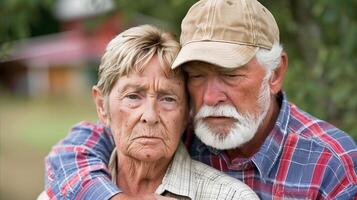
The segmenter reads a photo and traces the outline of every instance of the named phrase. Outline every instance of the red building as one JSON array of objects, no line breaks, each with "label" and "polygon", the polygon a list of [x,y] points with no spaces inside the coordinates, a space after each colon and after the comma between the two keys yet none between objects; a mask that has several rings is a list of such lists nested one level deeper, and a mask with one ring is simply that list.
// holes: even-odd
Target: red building
[{"label": "red building", "polygon": [[[95,5],[89,0],[85,1],[81,0],[61,0],[57,3],[55,14],[60,22],[61,26],[62,32],[55,34],[33,38],[29,38],[15,44],[11,56],[0,62],[0,90],[6,90],[11,93],[15,94],[26,95],[33,97],[55,95],[80,95],[84,92],[88,93],[88,90],[95,81],[95,73],[106,45],[110,40],[122,30],[122,19],[119,12],[114,12],[114,7],[111,0],[101,1],[100,5]],[[92,22],[99,17],[104,17],[104,22],[96,24],[93,28],[87,28],[87,24]]]}]

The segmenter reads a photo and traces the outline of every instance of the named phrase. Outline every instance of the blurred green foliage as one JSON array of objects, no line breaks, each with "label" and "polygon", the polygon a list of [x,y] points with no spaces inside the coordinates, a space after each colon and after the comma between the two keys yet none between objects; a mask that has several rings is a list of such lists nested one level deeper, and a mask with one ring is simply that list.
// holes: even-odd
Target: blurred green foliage
[{"label": "blurred green foliage", "polygon": [[[355,123],[357,116],[357,86],[356,82],[357,68],[357,11],[357,0],[346,0],[342,1],[336,0],[277,0],[273,1],[265,0],[260,0],[275,16],[280,28],[281,41],[289,56],[289,67],[285,83],[285,89],[290,100],[313,115],[330,122],[350,134],[357,140],[357,123]],[[46,18],[37,19],[36,14],[39,10],[51,10],[52,2],[48,0],[1,0],[0,5],[0,13],[5,16],[0,18],[0,41],[1,46],[0,56],[11,46],[2,41],[10,41],[31,35],[31,26]],[[193,0],[114,0],[117,10],[123,13],[128,21],[133,20],[139,13],[165,22],[167,28],[179,35],[181,21],[190,6],[197,1]]]},{"label": "blurred green foliage", "polygon": [[25,38],[31,36],[41,35],[51,33],[58,31],[57,25],[54,19],[51,14],[53,5],[55,1],[49,0],[1,0],[0,3],[0,60],[5,57],[9,55],[14,42]]},{"label": "blurred green foliage", "polygon": [[357,140],[357,124],[355,123],[357,115],[357,84],[355,83],[357,72],[357,60],[356,56],[357,50],[357,14],[355,11],[357,8],[357,1],[351,0],[340,1],[334,0],[320,0],[316,1],[302,0],[296,1],[292,0],[286,1],[281,0],[279,1],[274,1],[275,5],[270,5],[274,8],[272,13],[277,16],[277,20],[281,31],[282,41],[289,56],[289,67],[285,85],[289,98],[299,106],[322,119],[328,121],[349,133]]}]

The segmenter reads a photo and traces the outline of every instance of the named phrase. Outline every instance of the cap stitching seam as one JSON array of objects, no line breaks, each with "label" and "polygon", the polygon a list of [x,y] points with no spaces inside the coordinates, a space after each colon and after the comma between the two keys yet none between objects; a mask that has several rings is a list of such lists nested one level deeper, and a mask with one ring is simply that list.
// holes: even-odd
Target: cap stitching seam
[{"label": "cap stitching seam", "polygon": [[209,10],[207,18],[207,23],[205,24],[203,34],[204,32],[203,37],[204,38],[209,38],[209,34],[211,33],[208,32],[209,26],[210,26],[212,22],[211,17],[212,19],[212,13],[213,11],[211,10],[215,8],[211,5],[213,5],[213,1],[209,1]]},{"label": "cap stitching seam", "polygon": [[198,42],[217,42],[221,43],[236,44],[244,45],[248,46],[252,46],[265,48],[269,49],[271,47],[266,46],[266,45],[254,43],[246,42],[234,42],[230,41],[218,40],[207,39],[205,40],[192,40],[188,42],[181,46],[183,47],[187,45],[188,44]]},{"label": "cap stitching seam", "polygon": [[214,30],[213,25],[215,23],[213,23],[216,16],[216,10],[217,4],[217,0],[216,0],[212,3],[214,4],[212,8],[213,12],[212,10],[212,16],[210,22],[211,30],[210,28],[209,38],[212,38],[213,32],[213,28]]},{"label": "cap stitching seam", "polygon": [[256,34],[254,28],[253,20],[252,17],[253,17],[252,14],[253,10],[252,7],[248,6],[250,5],[246,3],[245,5],[248,11],[249,10],[248,14],[249,13],[248,17],[249,19],[249,20],[252,37],[253,41],[251,42],[256,45],[257,44],[256,39]]}]

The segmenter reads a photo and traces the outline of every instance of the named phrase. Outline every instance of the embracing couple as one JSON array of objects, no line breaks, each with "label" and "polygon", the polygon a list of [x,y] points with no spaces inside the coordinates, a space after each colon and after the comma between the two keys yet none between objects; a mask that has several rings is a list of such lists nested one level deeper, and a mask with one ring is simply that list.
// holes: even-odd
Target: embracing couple
[{"label": "embracing couple", "polygon": [[357,189],[356,165],[357,161],[357,146],[353,139],[337,128],[308,114],[289,102],[282,88],[289,59],[279,42],[279,30],[273,15],[256,0],[201,0],[192,6],[183,20],[180,45],[172,35],[148,25],[131,28],[121,33],[109,43],[100,65],[98,83],[91,89],[99,119],[98,123],[83,122],[75,126],[64,140],[56,144],[46,159],[46,198],[57,199],[258,199],[352,199],[356,197]]}]

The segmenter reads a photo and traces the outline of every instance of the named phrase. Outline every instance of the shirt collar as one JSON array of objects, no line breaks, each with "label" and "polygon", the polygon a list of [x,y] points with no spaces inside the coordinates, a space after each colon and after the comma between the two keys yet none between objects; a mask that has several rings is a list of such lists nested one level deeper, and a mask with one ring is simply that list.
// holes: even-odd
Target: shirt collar
[{"label": "shirt collar", "polygon": [[288,133],[288,124],[290,116],[290,107],[286,96],[283,92],[278,95],[278,99],[281,104],[280,112],[279,113],[278,118],[273,129],[266,139],[259,151],[252,157],[252,160],[260,172],[261,176],[265,177],[268,176],[271,170],[281,154],[283,145]]},{"label": "shirt collar", "polygon": [[176,194],[176,195],[189,197],[192,199],[194,199],[198,184],[197,179],[195,179],[192,173],[193,169],[192,168],[192,160],[189,155],[183,144],[184,143],[180,143],[178,148],[173,159],[173,160],[168,168],[164,177],[161,185],[157,188],[156,193],[161,194],[166,191]]}]

